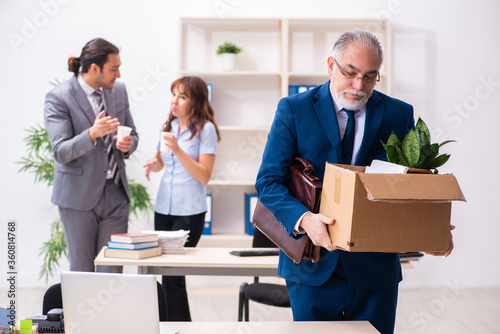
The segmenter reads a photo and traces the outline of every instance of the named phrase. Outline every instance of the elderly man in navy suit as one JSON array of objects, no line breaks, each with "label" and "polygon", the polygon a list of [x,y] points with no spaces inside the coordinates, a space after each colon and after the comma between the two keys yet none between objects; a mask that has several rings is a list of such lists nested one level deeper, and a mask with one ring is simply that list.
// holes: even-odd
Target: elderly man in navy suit
[{"label": "elderly man in navy suit", "polygon": [[337,40],[327,61],[330,80],[326,83],[306,92],[283,98],[279,103],[269,135],[256,183],[256,188],[261,202],[268,207],[290,236],[298,237],[306,232],[315,245],[321,246],[321,257],[318,263],[302,261],[298,264],[294,263],[281,251],[278,272],[286,280],[295,321],[367,320],[382,333],[393,333],[394,329],[398,289],[398,285],[402,278],[399,256],[395,253],[352,253],[336,249],[329,236],[326,225],[335,223],[332,219],[321,214],[313,214],[288,192],[289,169],[295,157],[305,158],[314,166],[315,174],[322,179],[326,162],[359,165],[369,165],[373,159],[387,159],[381,142],[387,140],[392,130],[401,139],[414,125],[413,106],[378,92],[374,88],[380,77],[379,71],[383,60],[383,52],[379,41],[372,33],[361,30],[353,30],[345,33]]},{"label": "elderly man in navy suit", "polygon": [[[119,68],[121,64],[118,47],[103,39],[97,38],[88,42],[82,50],[80,57],[70,57],[68,61],[69,70],[74,73],[72,77],[52,90],[46,95],[44,114],[45,122],[56,161],[52,202],[58,206],[69,252],[70,267],[71,271],[94,271],[94,259],[99,251],[109,240],[111,234],[127,232],[130,196],[126,175],[124,159],[129,157],[137,148],[138,138],[130,112],[127,94],[124,84],[115,81],[121,76]],[[124,125],[132,128],[131,134],[118,140],[115,134],[118,125]],[[96,271],[121,272],[121,266],[99,266]]]}]

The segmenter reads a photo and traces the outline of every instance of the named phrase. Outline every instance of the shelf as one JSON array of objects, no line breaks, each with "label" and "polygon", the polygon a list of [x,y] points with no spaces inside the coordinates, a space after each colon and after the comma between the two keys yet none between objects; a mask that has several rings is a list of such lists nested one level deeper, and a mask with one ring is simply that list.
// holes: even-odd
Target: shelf
[{"label": "shelf", "polygon": [[[178,70],[181,76],[194,75],[199,76],[212,85],[212,104],[216,121],[221,135],[211,179],[206,190],[213,195],[212,233],[217,235],[208,237],[218,245],[238,240],[236,236],[244,235],[245,219],[245,193],[255,193],[254,186],[269,132],[279,100],[289,95],[289,85],[317,86],[329,80],[327,62],[334,44],[342,32],[354,28],[367,29],[379,36],[386,57],[381,69],[382,79],[375,89],[390,94],[391,33],[389,21],[369,19],[296,19],[278,18],[256,19],[235,18],[227,19],[201,18],[182,18],[180,22],[179,57]],[[244,50],[237,57],[236,71],[222,71],[221,60],[216,53],[218,46],[225,42],[233,42]]]},{"label": "shelf", "polygon": [[202,235],[197,246],[198,247],[221,247],[221,246],[229,248],[243,248],[252,247],[253,236],[245,234],[213,234],[211,235]]},{"label": "shelf", "polygon": [[315,77],[324,78],[328,79],[327,67],[325,65],[325,71],[323,72],[289,72],[288,75],[290,77]]},{"label": "shelf", "polygon": [[236,179],[232,180],[220,179],[211,179],[207,185],[208,186],[252,186],[252,188],[255,184],[255,179]]},{"label": "shelf", "polygon": [[250,18],[246,19],[245,18],[231,19],[221,19],[221,20],[210,18],[183,18],[182,21],[183,29],[187,29],[191,27],[195,27],[202,30],[207,33],[220,32],[259,32],[274,31],[278,32],[280,28],[280,19],[254,19]]},{"label": "shelf", "polygon": [[279,57],[280,53],[280,20],[272,19],[257,20],[247,19],[228,20],[206,19],[181,19],[180,60],[180,73],[202,73],[214,75],[234,76],[238,74],[220,74],[221,65],[216,53],[218,46],[225,42],[233,42],[243,49],[242,53],[238,54],[237,69],[245,75],[259,75],[260,71],[268,75],[279,75],[280,69]]},{"label": "shelf", "polygon": [[249,126],[243,126],[233,125],[235,126],[227,125],[221,125],[223,126],[218,126],[218,127],[220,131],[224,131],[247,132],[260,132],[260,131],[268,133],[270,129],[269,127]]},{"label": "shelf", "polygon": [[281,73],[275,72],[253,71],[201,71],[185,70],[181,72],[181,76],[190,76],[194,75],[202,77],[260,77],[281,77]]}]

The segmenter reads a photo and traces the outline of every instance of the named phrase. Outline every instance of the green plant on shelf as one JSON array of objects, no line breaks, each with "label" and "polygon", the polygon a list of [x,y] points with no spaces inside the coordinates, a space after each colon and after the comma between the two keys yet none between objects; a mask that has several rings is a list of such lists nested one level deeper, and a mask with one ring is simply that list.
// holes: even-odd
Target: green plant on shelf
[{"label": "green plant on shelf", "polygon": [[431,137],[429,129],[423,120],[419,118],[414,128],[409,131],[401,142],[394,132],[392,132],[386,143],[382,143],[387,155],[388,161],[397,164],[406,166],[412,168],[428,169],[437,175],[438,171],[437,168],[445,164],[451,156],[448,154],[443,154],[439,155],[439,149],[444,145],[451,142],[457,142],[454,140],[448,140],[441,143],[431,143]]},{"label": "green plant on shelf", "polygon": [[225,42],[218,47],[217,51],[217,55],[228,53],[237,54],[241,52],[242,52],[242,48],[241,48],[230,42]]},{"label": "green plant on shelf", "polygon": [[[39,124],[25,130],[29,134],[24,138],[27,148],[27,155],[20,160],[18,164],[22,165],[18,172],[25,172],[34,174],[35,178],[35,183],[44,183],[49,187],[53,185],[55,161],[49,138],[45,127]],[[40,269],[40,278],[45,277],[46,281],[56,273],[60,260],[63,256],[67,258],[67,246],[65,240],[63,227],[60,219],[55,219],[51,226],[51,232],[49,240],[44,243],[40,250],[39,255],[43,257],[43,263]],[[136,182],[132,179],[128,180],[131,199],[129,215],[133,215],[137,218],[139,213],[148,214],[152,211],[153,204],[145,186]]]}]

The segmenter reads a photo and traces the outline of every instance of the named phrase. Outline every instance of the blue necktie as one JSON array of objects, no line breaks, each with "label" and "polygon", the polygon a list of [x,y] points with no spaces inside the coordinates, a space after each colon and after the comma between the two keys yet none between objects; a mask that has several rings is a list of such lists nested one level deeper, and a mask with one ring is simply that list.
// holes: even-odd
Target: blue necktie
[{"label": "blue necktie", "polygon": [[344,108],[343,110],[347,113],[348,117],[346,128],[342,142],[342,164],[351,164],[352,157],[353,151],[354,140],[355,130],[355,125],[354,110],[349,110]]},{"label": "blue necktie", "polygon": [[[106,148],[107,153],[108,167],[106,179],[112,179],[114,184],[118,184],[120,178],[119,173],[117,169],[117,163],[114,154],[113,141],[112,136],[113,135],[109,134],[103,137],[104,144]],[[96,90],[92,93],[96,96],[98,104],[98,114],[104,109],[104,103],[101,90]]]}]

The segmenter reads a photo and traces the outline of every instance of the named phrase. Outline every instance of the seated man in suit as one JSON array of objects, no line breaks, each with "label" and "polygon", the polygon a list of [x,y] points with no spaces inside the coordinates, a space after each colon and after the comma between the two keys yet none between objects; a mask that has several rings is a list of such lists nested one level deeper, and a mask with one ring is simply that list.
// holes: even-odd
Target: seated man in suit
[{"label": "seated man in suit", "polygon": [[290,167],[295,157],[305,158],[313,165],[316,176],[322,179],[326,162],[367,166],[375,159],[387,159],[381,141],[387,140],[392,130],[401,139],[414,125],[413,106],[375,91],[374,87],[380,78],[379,72],[383,59],[383,52],[376,36],[364,30],[353,30],[343,34],[337,41],[327,62],[330,81],[306,92],[283,98],[279,103],[269,135],[256,183],[256,188],[261,201],[275,216],[291,237],[306,232],[315,245],[321,246],[321,257],[318,263],[302,261],[298,264],[294,263],[281,251],[278,272],[286,280],[295,321],[367,320],[382,333],[392,333],[394,329],[398,288],[402,275],[398,253],[352,253],[338,250],[331,242],[326,225],[335,223],[332,219],[320,214],[313,214],[300,202],[291,196],[287,188]]}]

